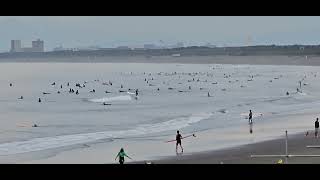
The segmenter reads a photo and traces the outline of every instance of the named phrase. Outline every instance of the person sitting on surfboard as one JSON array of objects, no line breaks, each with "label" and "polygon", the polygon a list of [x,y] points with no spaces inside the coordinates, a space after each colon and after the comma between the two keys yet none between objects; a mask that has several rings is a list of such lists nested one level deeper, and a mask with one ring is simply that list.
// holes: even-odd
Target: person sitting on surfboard
[{"label": "person sitting on surfboard", "polygon": [[183,153],[183,148],[181,144],[182,135],[179,133],[179,129],[177,132],[176,139],[176,151],[177,153],[178,145],[179,143],[180,145],[180,146],[182,150]]},{"label": "person sitting on surfboard", "polygon": [[116,160],[119,156],[119,162],[120,164],[124,164],[124,160],[125,162],[124,158],[125,156],[129,158],[130,160],[131,158],[125,153],[123,148],[121,148],[119,153],[117,155],[115,159]]}]

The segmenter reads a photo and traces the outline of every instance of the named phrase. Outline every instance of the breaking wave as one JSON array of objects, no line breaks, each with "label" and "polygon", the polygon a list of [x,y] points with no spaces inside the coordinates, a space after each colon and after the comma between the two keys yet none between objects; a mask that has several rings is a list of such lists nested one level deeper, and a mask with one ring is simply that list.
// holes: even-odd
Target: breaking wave
[{"label": "breaking wave", "polygon": [[194,114],[188,117],[181,117],[170,120],[164,122],[151,124],[146,124],[140,125],[135,128],[127,130],[98,132],[67,135],[64,135],[51,137],[35,138],[30,140],[24,141],[19,141],[7,143],[0,144],[0,155],[6,155],[22,153],[37,151],[67,146],[79,144],[92,142],[103,139],[118,138],[122,138],[139,135],[143,135],[152,133],[156,133],[184,128],[191,125],[191,124],[199,122],[204,119],[207,119],[213,114],[209,113],[203,113],[201,114]]}]

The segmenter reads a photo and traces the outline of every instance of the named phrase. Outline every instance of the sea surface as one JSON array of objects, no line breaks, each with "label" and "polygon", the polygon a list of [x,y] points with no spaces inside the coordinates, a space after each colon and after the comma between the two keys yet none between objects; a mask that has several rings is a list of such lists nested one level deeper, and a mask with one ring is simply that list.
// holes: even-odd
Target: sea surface
[{"label": "sea surface", "polygon": [[[285,128],[292,132],[302,132],[313,127],[314,119],[294,119],[286,118],[300,114],[317,113],[320,103],[320,67],[304,66],[243,65],[201,64],[155,64],[133,63],[0,63],[0,163],[12,162],[17,163],[22,162],[14,159],[15,155],[33,153],[34,159],[38,158],[37,152],[55,151],[55,154],[77,148],[84,144],[89,146],[96,143],[105,143],[112,148],[118,144],[114,142],[125,142],[137,140],[141,142],[146,141],[145,147],[152,136],[160,144],[175,138],[176,131],[180,130],[183,136],[209,131],[213,133],[212,140],[201,147],[201,142],[194,151],[227,147],[231,145],[249,143],[247,136],[259,133],[255,141],[278,137]],[[253,134],[249,133],[247,116],[251,108],[253,112]],[[144,153],[141,145],[141,157],[148,158],[156,156],[156,154]],[[189,137],[195,141],[201,141],[201,138]],[[69,93],[70,88],[80,93]],[[81,87],[76,87],[76,83],[80,83]],[[138,97],[134,94],[138,88]],[[24,99],[17,99],[22,95]],[[35,123],[39,127],[32,127]],[[40,97],[42,102],[37,102]],[[225,140],[228,135],[229,141]],[[271,127],[265,129],[260,127]]]}]

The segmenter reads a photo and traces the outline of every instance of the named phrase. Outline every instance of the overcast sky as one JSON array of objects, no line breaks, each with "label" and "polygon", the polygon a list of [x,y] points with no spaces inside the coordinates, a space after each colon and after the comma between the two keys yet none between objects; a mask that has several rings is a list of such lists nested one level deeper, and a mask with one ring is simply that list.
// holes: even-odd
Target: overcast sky
[{"label": "overcast sky", "polygon": [[187,45],[198,45],[209,43],[220,46],[227,45],[235,45],[278,44],[320,44],[320,17],[295,16],[287,17],[283,16],[279,17],[275,16],[226,16],[172,16],[113,16],[36,16],[2,16],[0,19],[0,51],[7,51],[10,47],[10,40],[15,39],[21,39],[23,46],[31,46],[31,41],[38,38],[45,40],[45,49],[50,50],[60,45],[64,47],[80,47],[97,45],[103,47],[110,47],[124,45],[129,45],[133,46],[148,43],[160,44],[160,39],[166,44],[172,44],[178,42],[183,42]]}]

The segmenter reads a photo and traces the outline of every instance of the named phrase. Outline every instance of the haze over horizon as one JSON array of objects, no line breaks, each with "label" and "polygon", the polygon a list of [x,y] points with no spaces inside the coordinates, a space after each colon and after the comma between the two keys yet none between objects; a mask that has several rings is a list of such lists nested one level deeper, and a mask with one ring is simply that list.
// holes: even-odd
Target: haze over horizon
[{"label": "haze over horizon", "polygon": [[212,16],[2,16],[0,19],[0,34],[1,38],[0,47],[0,51],[8,51],[10,48],[10,40],[17,39],[22,40],[22,46],[30,46],[32,40],[41,39],[45,41],[45,50],[47,51],[61,45],[64,47],[86,47],[90,46],[113,47],[124,45],[137,46],[149,43],[160,45],[170,45],[178,42],[182,42],[186,45],[203,45],[207,43],[219,46],[237,46],[250,45],[273,44],[281,45],[288,44],[320,44],[320,25],[319,23],[320,17],[308,16]]}]

